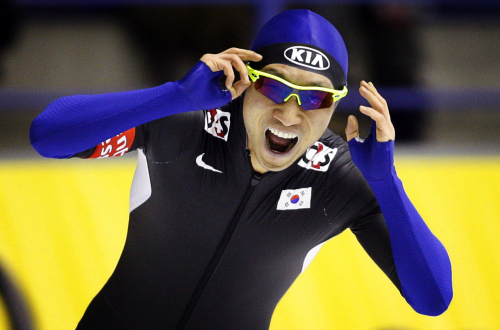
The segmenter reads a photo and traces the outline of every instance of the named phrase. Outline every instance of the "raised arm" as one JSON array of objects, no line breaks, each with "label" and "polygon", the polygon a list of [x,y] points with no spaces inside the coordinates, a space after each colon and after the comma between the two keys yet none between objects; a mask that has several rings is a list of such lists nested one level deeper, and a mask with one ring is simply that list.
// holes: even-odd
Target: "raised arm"
[{"label": "raised arm", "polygon": [[393,159],[395,132],[390,119],[387,103],[383,97],[379,94],[372,83],[362,81],[359,93],[370,103],[371,107],[360,107],[360,111],[373,119],[371,134],[365,141],[359,140],[358,123],[354,116],[349,117],[346,129],[346,134],[353,160],[371,187],[377,199],[385,219],[389,233],[393,256],[403,295],[407,301],[418,313],[435,316],[441,314],[448,308],[453,296],[450,259],[444,247],[438,239],[434,236],[409,199],[396,172]]},{"label": "raised arm", "polygon": [[[89,149],[106,140],[139,125],[167,116],[189,111],[213,109],[222,106],[240,95],[250,84],[247,71],[243,61],[259,61],[261,56],[252,51],[235,48],[231,48],[219,54],[206,54],[188,73],[184,78],[179,81],[167,83],[157,87],[127,92],[93,95],[79,95],[64,97],[53,102],[32,122],[30,133],[31,143],[38,153],[45,157],[60,158],[67,158],[79,152]],[[227,78],[225,91],[220,86],[219,79],[224,73]],[[234,84],[234,76],[233,67],[240,72],[242,79]]]}]

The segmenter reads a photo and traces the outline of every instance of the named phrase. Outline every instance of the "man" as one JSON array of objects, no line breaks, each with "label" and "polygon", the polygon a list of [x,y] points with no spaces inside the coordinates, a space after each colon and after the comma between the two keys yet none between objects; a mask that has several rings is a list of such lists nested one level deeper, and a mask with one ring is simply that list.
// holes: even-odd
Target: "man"
[{"label": "man", "polygon": [[[445,249],[429,230],[407,197],[393,167],[393,144],[395,135],[386,103],[372,83],[361,82],[360,92],[372,107],[361,107],[361,112],[375,120],[370,137],[363,143],[358,137],[358,120],[350,116],[346,130],[349,146],[326,128],[338,100],[346,94],[347,53],[342,38],[335,28],[321,16],[306,10],[291,10],[277,15],[263,27],[248,50],[233,48],[219,54],[207,54],[182,80],[145,90],[101,95],[82,95],[63,98],[52,103],[32,124],[30,141],[41,155],[58,158],[98,158],[119,155],[138,148],[139,158],[131,193],[129,230],[123,253],[111,278],[91,303],[77,329],[267,329],[276,305],[297,276],[303,271],[325,241],[350,228],[368,253],[387,275],[417,312],[430,315],[442,314],[452,300],[451,266]],[[218,82],[223,72],[226,76],[224,89]],[[241,80],[234,83],[234,69],[240,73]]]}]

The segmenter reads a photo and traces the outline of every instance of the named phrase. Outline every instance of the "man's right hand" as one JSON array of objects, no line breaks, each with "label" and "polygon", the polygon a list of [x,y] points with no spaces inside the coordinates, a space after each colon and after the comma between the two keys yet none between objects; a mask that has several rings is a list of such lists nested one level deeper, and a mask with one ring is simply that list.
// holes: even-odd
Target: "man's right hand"
[{"label": "man's right hand", "polygon": [[[250,85],[250,82],[247,69],[243,61],[260,61],[263,57],[251,50],[239,49],[234,47],[218,54],[206,54],[202,56],[200,60],[204,62],[213,72],[223,71],[226,77],[225,85],[231,93],[232,99],[234,99],[241,95]],[[235,76],[233,67],[239,72],[241,79],[234,84]]]}]

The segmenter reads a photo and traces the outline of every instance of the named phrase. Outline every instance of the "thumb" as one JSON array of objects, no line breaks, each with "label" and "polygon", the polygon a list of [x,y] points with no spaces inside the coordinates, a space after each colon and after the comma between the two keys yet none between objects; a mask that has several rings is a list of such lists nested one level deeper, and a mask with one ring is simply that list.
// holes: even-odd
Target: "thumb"
[{"label": "thumb", "polygon": [[348,143],[350,140],[359,136],[359,127],[358,122],[355,116],[353,115],[349,115],[345,131],[347,140]]}]

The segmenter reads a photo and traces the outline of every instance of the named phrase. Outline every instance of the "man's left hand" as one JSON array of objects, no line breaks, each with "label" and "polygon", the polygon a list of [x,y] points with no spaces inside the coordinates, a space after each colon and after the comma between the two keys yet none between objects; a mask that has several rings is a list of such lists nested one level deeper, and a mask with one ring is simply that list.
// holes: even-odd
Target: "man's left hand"
[{"label": "man's left hand", "polygon": [[[388,106],[386,100],[379,94],[372,82],[361,81],[359,90],[361,95],[370,103],[371,107],[360,106],[360,111],[371,118],[376,123],[376,140],[379,142],[386,142],[395,139],[395,130],[390,118]],[[359,125],[355,116],[351,115],[348,119],[347,125],[345,130],[347,141],[349,141],[354,138],[359,137]]]}]

